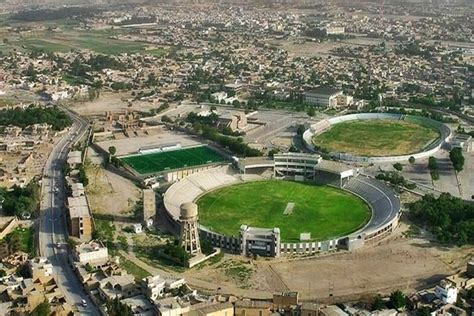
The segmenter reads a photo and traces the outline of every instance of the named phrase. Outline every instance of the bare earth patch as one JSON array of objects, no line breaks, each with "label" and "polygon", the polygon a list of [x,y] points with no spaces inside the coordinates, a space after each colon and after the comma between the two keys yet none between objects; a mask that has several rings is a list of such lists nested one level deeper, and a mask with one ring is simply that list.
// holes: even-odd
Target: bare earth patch
[{"label": "bare earth patch", "polygon": [[139,101],[135,101],[130,104],[133,104],[129,107],[128,99],[133,98],[129,93],[115,92],[102,92],[99,98],[93,101],[76,102],[70,107],[75,111],[81,115],[86,116],[95,116],[97,115],[104,116],[105,112],[110,111],[114,113],[127,111],[146,111],[159,107],[151,102]]},{"label": "bare earth patch", "polygon": [[[443,248],[430,243],[422,239],[401,238],[401,231],[408,228],[403,223],[396,235],[376,246],[363,248],[353,252],[344,252],[305,258],[258,259],[254,260],[228,255],[221,262],[192,269],[183,274],[191,284],[203,289],[212,290],[214,284],[219,284],[222,293],[231,293],[248,297],[265,298],[271,297],[272,293],[284,291],[298,291],[302,299],[311,299],[325,302],[355,299],[368,294],[380,293],[387,294],[396,289],[401,289],[408,293],[420,288],[430,286],[464,266],[473,248]],[[225,268],[233,265],[244,266],[246,281],[242,282]],[[236,273],[241,272],[239,267]],[[330,299],[329,294],[333,295]]]},{"label": "bare earth patch", "polygon": [[132,182],[122,177],[102,168],[100,165],[90,164],[86,169],[89,181],[89,184],[86,189],[87,194],[93,213],[106,214],[117,216],[130,216],[132,215],[131,211],[134,204],[140,197],[141,192]]}]

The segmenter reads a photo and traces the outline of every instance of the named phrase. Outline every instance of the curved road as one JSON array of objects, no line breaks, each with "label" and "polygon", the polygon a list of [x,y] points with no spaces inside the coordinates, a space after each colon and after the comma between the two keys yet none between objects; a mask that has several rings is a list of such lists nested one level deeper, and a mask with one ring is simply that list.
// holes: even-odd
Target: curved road
[{"label": "curved road", "polygon": [[[64,189],[64,178],[62,169],[67,157],[68,152],[71,146],[87,132],[89,123],[69,110],[64,109],[74,122],[72,127],[68,133],[56,144],[51,152],[45,165],[43,174],[41,207],[41,216],[39,220],[39,237],[38,239],[40,256],[45,257],[52,263],[54,277],[57,283],[64,294],[67,302],[71,305],[76,314],[83,315],[100,315],[99,311],[86,294],[81,283],[75,274],[68,260],[67,239],[68,234],[67,231],[65,211],[65,199],[67,198]],[[82,299],[87,300],[87,307],[84,308],[81,303]],[[54,192],[55,187],[59,188],[58,192]],[[59,248],[55,245],[59,243],[62,246]]]}]

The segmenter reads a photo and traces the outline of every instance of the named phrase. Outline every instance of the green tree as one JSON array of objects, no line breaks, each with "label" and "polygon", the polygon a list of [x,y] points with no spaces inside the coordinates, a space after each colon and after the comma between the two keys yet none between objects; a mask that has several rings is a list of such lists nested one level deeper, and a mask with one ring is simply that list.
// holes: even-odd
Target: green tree
[{"label": "green tree", "polygon": [[403,166],[402,164],[397,162],[397,164],[396,162],[393,166],[394,169],[400,172],[403,170]]},{"label": "green tree", "polygon": [[385,306],[382,296],[379,294],[378,294],[373,298],[373,302],[371,307],[371,311],[380,310],[384,308]]},{"label": "green tree", "polygon": [[439,180],[439,170],[436,157],[430,156],[428,162],[428,167],[430,171],[431,176],[433,181]]},{"label": "green tree", "polygon": [[422,307],[416,310],[416,315],[419,316],[429,316],[431,315],[431,311],[429,307],[425,306],[423,307]]},{"label": "green tree", "polygon": [[7,244],[9,252],[10,253],[14,253],[20,250],[21,245],[19,236],[16,234],[8,234],[5,238],[5,240]]},{"label": "green tree", "polygon": [[127,305],[122,303],[118,297],[114,298],[116,299],[111,300],[106,303],[107,311],[107,315],[112,316],[133,316],[133,312],[131,307]]},{"label": "green tree", "polygon": [[111,161],[113,156],[115,156],[116,152],[116,148],[115,146],[111,146],[108,148],[109,154],[109,164]]},{"label": "green tree", "polygon": [[393,291],[390,296],[390,302],[393,307],[397,309],[398,309],[402,308],[406,306],[406,298],[402,291],[399,290]]},{"label": "green tree", "polygon": [[32,81],[36,80],[37,73],[35,69],[33,64],[29,64],[29,65],[25,73],[25,76],[28,76]]},{"label": "green tree", "polygon": [[302,136],[305,131],[305,126],[303,124],[299,124],[297,127],[297,135]]},{"label": "green tree", "polygon": [[415,157],[414,156],[410,156],[408,160],[410,164],[414,164],[415,162]]},{"label": "green tree", "polygon": [[51,309],[50,304],[46,299],[34,309],[30,315],[35,316],[49,316],[51,313]]},{"label": "green tree", "polygon": [[466,296],[469,299],[474,299],[474,287],[471,287],[468,291],[467,289]]},{"label": "green tree", "polygon": [[313,108],[315,107],[310,107],[307,112],[308,116],[313,117],[316,113],[315,109]]},{"label": "green tree", "polygon": [[450,159],[456,172],[459,172],[463,170],[464,162],[464,158],[462,153],[462,149],[458,147],[456,147],[451,150],[449,154]]},{"label": "green tree", "polygon": [[80,182],[86,187],[88,184],[89,179],[88,179],[87,175],[83,166],[82,165],[79,169],[78,177]]}]

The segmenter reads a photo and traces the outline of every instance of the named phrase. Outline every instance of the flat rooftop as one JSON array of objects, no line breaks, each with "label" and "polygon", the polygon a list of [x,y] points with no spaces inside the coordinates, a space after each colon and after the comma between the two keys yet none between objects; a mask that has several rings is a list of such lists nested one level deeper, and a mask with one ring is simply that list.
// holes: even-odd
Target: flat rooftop
[{"label": "flat rooftop", "polygon": [[306,93],[316,94],[323,95],[331,96],[331,95],[342,92],[342,89],[333,88],[333,87],[332,87],[323,86],[319,87],[306,91]]},{"label": "flat rooftop", "polygon": [[89,207],[85,196],[79,196],[77,197],[68,197],[68,199],[69,213],[71,218],[84,217],[90,217]]},{"label": "flat rooftop", "polygon": [[316,166],[315,164],[315,169],[318,170],[337,173],[341,173],[352,170],[354,169],[350,166],[343,163],[334,161],[326,160],[321,160]]}]

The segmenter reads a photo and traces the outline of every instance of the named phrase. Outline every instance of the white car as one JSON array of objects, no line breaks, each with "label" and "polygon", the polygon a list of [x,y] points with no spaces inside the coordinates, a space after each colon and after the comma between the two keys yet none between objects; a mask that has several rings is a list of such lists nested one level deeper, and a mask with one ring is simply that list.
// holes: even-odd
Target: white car
[{"label": "white car", "polygon": [[83,307],[87,307],[87,303],[85,299],[83,299],[81,300],[81,304]]}]

